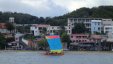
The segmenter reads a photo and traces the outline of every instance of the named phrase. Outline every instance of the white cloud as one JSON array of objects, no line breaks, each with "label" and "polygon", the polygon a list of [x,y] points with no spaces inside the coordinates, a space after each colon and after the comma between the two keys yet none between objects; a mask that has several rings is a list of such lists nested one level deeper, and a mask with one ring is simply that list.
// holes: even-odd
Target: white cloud
[{"label": "white cloud", "polygon": [[90,8],[95,6],[106,5],[113,5],[113,0],[9,0],[11,1],[7,0],[0,0],[0,10],[3,11],[9,11],[18,12],[27,13],[37,16],[42,16],[46,17],[47,16],[55,16],[62,15],[68,12],[78,9],[82,7],[90,7]]},{"label": "white cloud", "polygon": [[113,0],[53,0],[56,4],[66,8],[70,11],[72,11],[78,9],[82,7],[89,7],[89,8],[102,5],[113,5]]}]

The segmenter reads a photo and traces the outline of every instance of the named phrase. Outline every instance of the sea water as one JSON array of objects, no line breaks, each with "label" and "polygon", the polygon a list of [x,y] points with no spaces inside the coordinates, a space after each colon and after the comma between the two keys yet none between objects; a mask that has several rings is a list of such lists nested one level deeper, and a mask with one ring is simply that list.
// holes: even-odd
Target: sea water
[{"label": "sea water", "polygon": [[46,52],[34,51],[0,51],[0,64],[113,64],[113,52],[86,52],[82,51],[84,52],[78,51],[80,52],[76,51],[68,51],[63,53],[66,53],[62,56],[48,56],[43,54]]}]

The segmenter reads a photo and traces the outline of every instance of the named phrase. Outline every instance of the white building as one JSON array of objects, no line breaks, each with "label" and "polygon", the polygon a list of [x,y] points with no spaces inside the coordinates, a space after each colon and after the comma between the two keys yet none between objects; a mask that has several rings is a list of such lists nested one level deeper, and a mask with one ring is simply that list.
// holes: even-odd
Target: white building
[{"label": "white building", "polygon": [[[51,33],[59,32],[62,28],[59,26],[49,26],[47,29],[48,32]],[[70,34],[71,33],[70,28],[71,30],[71,27],[65,26],[64,25],[64,30],[68,33],[66,34]]]},{"label": "white building", "polygon": [[[103,26],[104,27],[104,25],[107,25],[107,24],[113,24],[111,22],[113,22],[112,19],[103,19],[103,18],[68,18],[68,27],[72,28],[70,30],[71,33],[70,34],[72,34],[72,29],[74,27],[74,23],[84,23],[89,32],[92,32],[92,34],[96,31],[96,32],[100,32],[101,33],[100,31],[104,30]],[[96,24],[94,22],[96,22]],[[95,26],[94,28],[93,26]],[[93,24],[93,25],[90,25]],[[100,27],[100,26],[102,26]],[[93,21],[93,22],[92,21]],[[99,25],[98,25],[99,24]],[[102,28],[101,27],[102,27]],[[94,31],[94,32],[93,31]]]},{"label": "white building", "polygon": [[14,23],[14,17],[9,17],[9,21],[10,23]]},{"label": "white building", "polygon": [[72,34],[72,29],[74,27],[74,23],[84,23],[89,32],[91,32],[91,21],[94,20],[102,20],[102,18],[68,18],[68,26],[72,28],[70,29],[71,33],[69,34]]},{"label": "white building", "polygon": [[97,33],[95,32],[101,33],[102,29],[101,30],[102,26],[102,20],[91,20],[91,32],[92,34]]},{"label": "white building", "polygon": [[102,24],[103,22],[103,29],[104,33],[108,33],[106,34],[111,33],[113,32],[113,23],[112,19],[107,19],[105,20],[104,18]]},{"label": "white building", "polygon": [[112,33],[113,31],[113,26],[104,26],[104,33]]},{"label": "white building", "polygon": [[41,34],[43,30],[48,28],[49,26],[50,25],[38,24],[36,25],[32,25],[30,28],[31,32],[35,35],[33,36],[37,36]]},{"label": "white building", "polygon": [[[67,34],[71,35],[72,33],[72,28],[73,28],[75,23],[84,23],[89,32],[91,32],[93,34],[96,32],[102,33],[100,32],[102,31],[106,32],[108,30],[106,29],[109,25],[109,27],[113,26],[113,22],[112,19],[108,19],[98,18],[68,18],[68,25],[64,27],[66,32],[67,32]],[[52,33],[59,32],[60,29],[61,31],[61,27],[59,26],[53,26],[42,24],[34,24],[36,25],[32,25],[30,29],[32,33],[36,36],[41,34],[44,28],[46,29],[47,33]]]},{"label": "white building", "polygon": [[[35,35],[33,36],[37,36],[41,34],[42,34],[43,30],[46,30],[46,33],[50,33],[54,34],[55,33],[60,33],[58,32],[62,29],[61,28],[60,26],[53,26],[42,24],[38,24],[36,25],[32,25],[30,28],[31,32]],[[70,31],[71,27],[65,26],[64,26],[64,28],[68,35],[69,34],[72,32]]]}]

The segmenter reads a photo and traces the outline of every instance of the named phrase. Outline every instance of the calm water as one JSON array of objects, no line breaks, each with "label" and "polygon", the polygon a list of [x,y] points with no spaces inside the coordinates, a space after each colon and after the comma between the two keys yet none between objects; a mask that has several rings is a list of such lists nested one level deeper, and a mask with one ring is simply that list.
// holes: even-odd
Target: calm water
[{"label": "calm water", "polygon": [[20,51],[22,52],[18,51],[9,51],[11,52],[7,51],[0,51],[0,64],[113,64],[113,52],[69,52],[69,51],[64,53],[66,54],[62,56],[48,56],[42,54],[45,52],[35,52],[29,51],[25,52],[27,51],[24,52]]}]

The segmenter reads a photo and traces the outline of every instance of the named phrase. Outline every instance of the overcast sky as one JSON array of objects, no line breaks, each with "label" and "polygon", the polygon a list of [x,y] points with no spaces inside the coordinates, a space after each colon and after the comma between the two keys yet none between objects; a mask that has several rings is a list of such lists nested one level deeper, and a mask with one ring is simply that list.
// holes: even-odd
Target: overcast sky
[{"label": "overcast sky", "polygon": [[26,13],[37,16],[41,16],[45,17],[49,16],[50,17],[62,15],[64,14],[80,8],[83,7],[89,7],[89,8],[102,5],[113,5],[113,0],[0,0],[0,11],[8,11],[17,12]]}]

